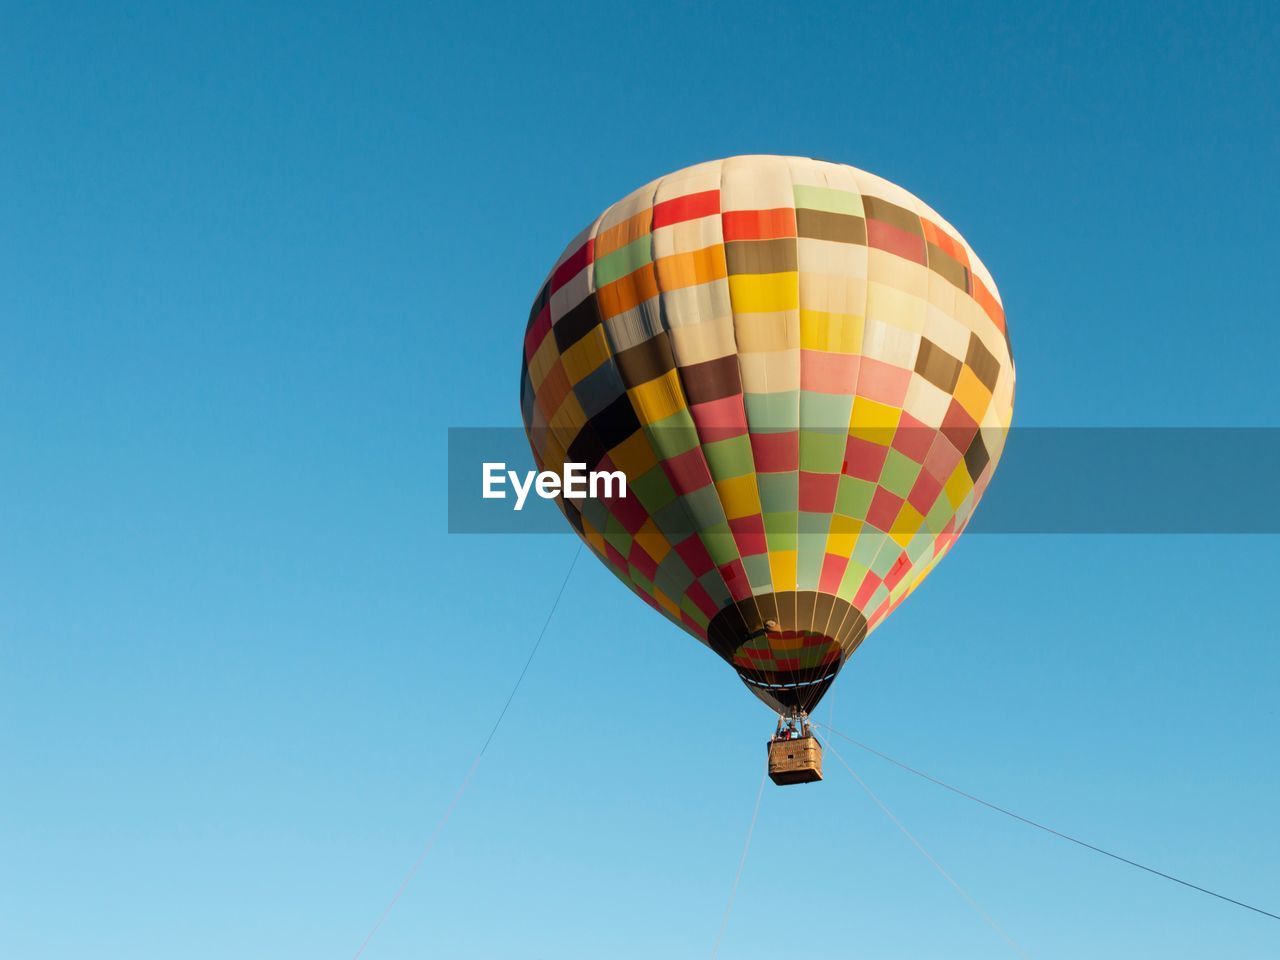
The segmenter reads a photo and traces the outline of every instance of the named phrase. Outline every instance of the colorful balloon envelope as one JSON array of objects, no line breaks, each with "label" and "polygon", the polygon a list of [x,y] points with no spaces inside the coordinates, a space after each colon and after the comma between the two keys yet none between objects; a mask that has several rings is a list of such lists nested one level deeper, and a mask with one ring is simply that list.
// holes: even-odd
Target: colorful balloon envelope
[{"label": "colorful balloon envelope", "polygon": [[608,208],[564,250],[534,301],[524,341],[521,393],[523,419],[539,469],[562,472],[566,462],[626,474],[627,488],[558,502],[567,519],[600,560],[639,597],[715,651],[761,699],[779,712],[810,711],[861,641],[921,583],[965,528],[997,465],[1012,414],[1015,374],[1000,296],[989,273],[957,231],[909,191],[848,165],[795,157],[745,156],[696,165],[655,180]]}]

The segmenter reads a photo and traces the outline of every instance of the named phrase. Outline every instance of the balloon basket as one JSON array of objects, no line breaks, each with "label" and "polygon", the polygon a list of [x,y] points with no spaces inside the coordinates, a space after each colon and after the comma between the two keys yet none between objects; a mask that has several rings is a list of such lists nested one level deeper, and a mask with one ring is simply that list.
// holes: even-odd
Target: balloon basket
[{"label": "balloon basket", "polygon": [[768,774],[776,785],[786,785],[822,781],[822,749],[818,740],[811,734],[796,737],[776,736],[768,742]]}]

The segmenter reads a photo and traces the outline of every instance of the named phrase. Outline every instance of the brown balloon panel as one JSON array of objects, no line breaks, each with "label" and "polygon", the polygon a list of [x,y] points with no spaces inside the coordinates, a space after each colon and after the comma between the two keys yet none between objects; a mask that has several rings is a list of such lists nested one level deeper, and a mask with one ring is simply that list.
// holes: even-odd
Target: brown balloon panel
[{"label": "brown balloon panel", "polygon": [[736,669],[741,679],[759,698],[779,712],[811,711],[828,689],[842,665],[867,634],[867,619],[853,605],[834,595],[813,591],[793,591],[761,594],[725,607],[712,619],[707,632],[711,648]]}]

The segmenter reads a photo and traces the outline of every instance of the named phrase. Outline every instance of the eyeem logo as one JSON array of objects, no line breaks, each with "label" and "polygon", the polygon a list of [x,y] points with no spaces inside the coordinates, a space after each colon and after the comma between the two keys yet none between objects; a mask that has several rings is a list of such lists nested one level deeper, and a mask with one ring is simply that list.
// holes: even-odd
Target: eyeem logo
[{"label": "eyeem logo", "polygon": [[514,510],[521,511],[531,490],[543,499],[550,500],[561,494],[567,499],[626,497],[626,477],[622,471],[587,471],[585,463],[565,463],[563,476],[552,471],[527,471],[522,478],[515,470],[507,470],[505,462],[484,462],[483,467],[483,499],[507,499],[507,482],[515,492]]}]

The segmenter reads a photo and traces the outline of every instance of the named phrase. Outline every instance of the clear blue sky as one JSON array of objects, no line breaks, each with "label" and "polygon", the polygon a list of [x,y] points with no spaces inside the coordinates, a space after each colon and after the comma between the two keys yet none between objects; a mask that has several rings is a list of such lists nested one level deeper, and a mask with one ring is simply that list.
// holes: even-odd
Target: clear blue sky
[{"label": "clear blue sky", "polygon": [[[1277,425],[1278,16],[1268,4],[847,5],[713,4],[284,7],[280,5],[4,7],[0,57],[0,956],[26,959],[350,958],[443,811],[515,678],[576,546],[568,536],[447,536],[442,467],[447,426],[515,424],[519,345],[528,303],[560,247],[601,207],[654,176],[703,159],[748,152],[805,154],[849,162],[896,180],[938,208],[980,251],[1005,296],[1019,371],[1019,424]],[[993,800],[1242,899],[1280,908],[1276,575],[1280,537],[973,536],[859,652],[831,695],[836,726]],[[375,960],[428,957],[646,960],[709,956],[752,808],[772,719],[720,661],[635,600],[585,557],[525,684],[439,845],[365,956]],[[820,787],[767,791],[722,958],[771,960],[799,944],[807,956],[918,960],[1014,956],[833,763]],[[1280,925],[1115,864],[985,812],[849,748],[845,755],[982,906],[1035,958],[1271,958],[1280,954]],[[1275,477],[1239,477],[1240,496],[1273,497]],[[980,627],[947,619],[959,604],[986,611]]]}]

